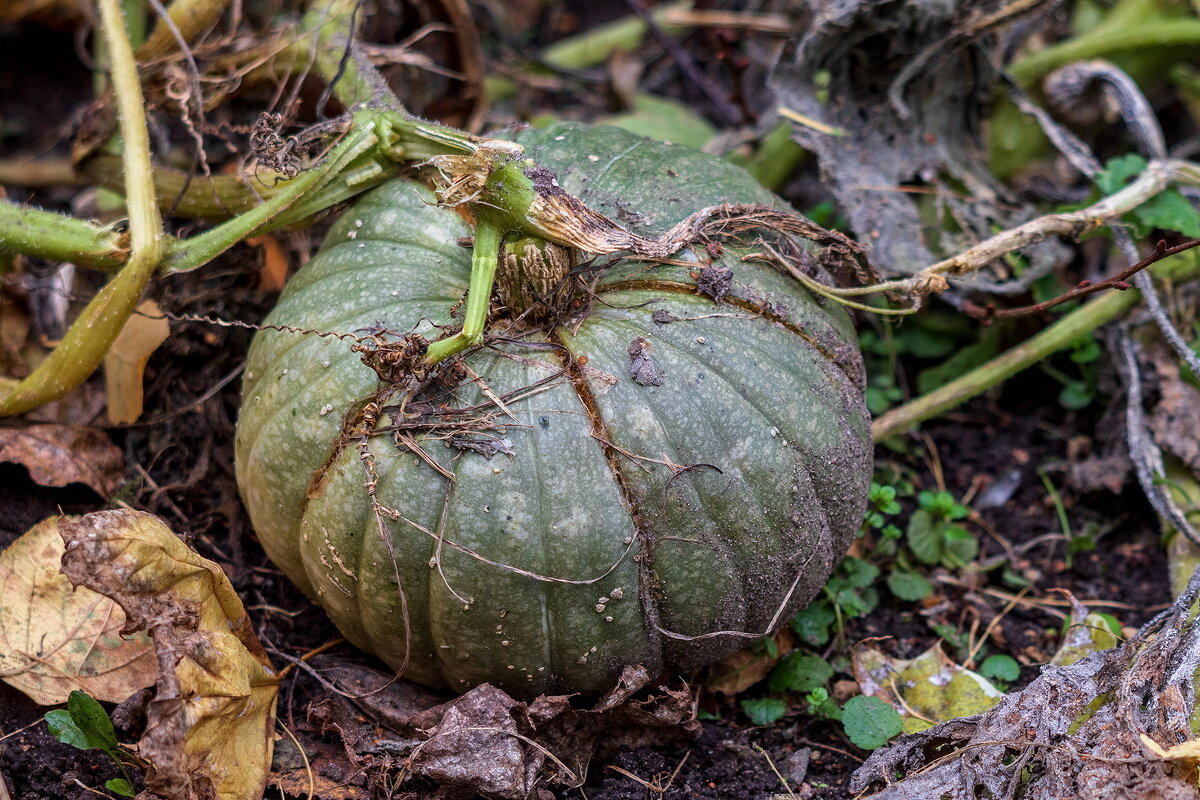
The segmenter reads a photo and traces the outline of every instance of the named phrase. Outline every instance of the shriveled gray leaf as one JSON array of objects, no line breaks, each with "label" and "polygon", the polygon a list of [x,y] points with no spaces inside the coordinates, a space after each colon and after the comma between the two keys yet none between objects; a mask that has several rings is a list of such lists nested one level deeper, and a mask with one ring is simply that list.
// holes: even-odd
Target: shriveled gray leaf
[{"label": "shriveled gray leaf", "polygon": [[[1029,213],[990,176],[984,157],[983,122],[991,108],[1002,51],[1001,39],[990,29],[975,24],[1007,4],[999,0],[972,2],[961,0],[819,0],[805,4],[812,21],[796,46],[779,62],[770,79],[777,103],[837,132],[797,125],[794,139],[818,156],[824,184],[832,191],[859,239],[871,243],[871,263],[886,275],[909,274],[1017,222]],[[940,231],[940,252],[934,252],[923,238],[921,208],[930,198],[905,192],[904,187],[917,184],[945,187],[960,183],[971,196],[966,202],[951,191],[938,193],[938,213],[949,214],[968,229],[961,239]],[[1053,243],[1035,247],[1033,274],[1053,265]]]}]

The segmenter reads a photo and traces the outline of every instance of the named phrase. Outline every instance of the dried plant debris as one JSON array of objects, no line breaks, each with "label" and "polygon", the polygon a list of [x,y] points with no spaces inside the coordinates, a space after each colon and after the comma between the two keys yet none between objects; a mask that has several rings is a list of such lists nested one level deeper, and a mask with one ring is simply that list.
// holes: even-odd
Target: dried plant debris
[{"label": "dried plant debris", "polygon": [[161,797],[184,800],[231,800],[260,796],[265,785],[272,754],[278,679],[252,629],[243,606],[220,567],[191,551],[159,518],[142,512],[117,510],[97,512],[58,523],[66,548],[61,570],[71,580],[117,601],[128,616],[127,630],[146,630],[152,638],[159,668],[154,697],[148,704],[146,730],[138,746],[139,754],[151,764],[146,779],[147,790]]},{"label": "dried plant debris", "polygon": [[103,497],[109,497],[120,487],[125,472],[122,451],[102,431],[79,425],[53,424],[36,424],[25,427],[0,429],[0,462],[17,463],[27,468],[34,483],[46,486],[63,487],[73,483],[81,483],[91,488]]},{"label": "dried plant debris", "polygon": [[696,273],[697,290],[720,304],[732,288],[733,278],[733,270],[728,268],[704,267]]},{"label": "dried plant debris", "polygon": [[477,435],[451,436],[448,442],[453,448],[477,453],[489,460],[498,454],[514,456],[513,444],[511,438],[494,436],[488,437]]},{"label": "dried plant debris", "polygon": [[449,699],[395,677],[326,657],[317,657],[312,665],[331,690],[310,712],[310,720],[341,737],[352,767],[392,770],[402,779],[418,777],[436,781],[444,794],[523,800],[545,786],[573,787],[582,784],[588,764],[598,747],[637,746],[649,739],[657,743],[696,732],[695,697],[689,689],[657,686],[643,667],[627,667],[617,688],[588,709],[573,708],[570,696],[543,696],[521,703],[490,684],[480,685],[461,697]]},{"label": "dried plant debris", "polygon": [[[970,238],[957,243],[946,237],[941,247],[946,255],[1020,221],[1014,199],[991,177],[984,159],[982,132],[997,80],[1001,46],[987,19],[1005,19],[1002,0],[980,2],[917,0],[882,3],[877,0],[821,0],[808,4],[812,23],[790,53],[781,58],[770,79],[779,105],[818,123],[813,126],[797,125],[793,135],[802,146],[818,154],[822,175],[861,240],[872,243],[871,264],[887,275],[909,274],[939,259],[922,238],[921,197],[902,190],[907,184],[966,186],[969,203],[952,191],[937,192],[938,212],[952,216]],[[1053,266],[1054,243],[1034,247],[1034,273]],[[1036,2],[1012,4],[1025,12],[1043,5]]]},{"label": "dried plant debris", "polygon": [[[953,720],[903,738],[873,754],[852,777],[851,792],[881,789],[873,797],[889,800],[941,798],[952,800],[982,797],[1019,797],[1032,799],[1137,797],[1198,798],[1196,759],[1171,749],[1183,743],[1195,744],[1192,720],[1195,698],[1193,677],[1200,664],[1200,626],[1193,625],[1192,610],[1200,594],[1200,570],[1176,603],[1116,649],[1096,652],[1068,666],[1045,666],[1040,676],[1024,690],[1009,695],[983,715]],[[1167,757],[1147,744],[1147,739],[1168,752]]]},{"label": "dried plant debris", "polygon": [[139,633],[121,636],[127,617],[114,600],[83,587],[74,587],[59,571],[64,548],[59,531],[60,518],[53,518],[36,525],[0,554],[0,678],[42,705],[64,704],[72,690],[81,690],[99,700],[119,703],[141,688],[153,684],[157,673],[156,658],[149,637]]}]

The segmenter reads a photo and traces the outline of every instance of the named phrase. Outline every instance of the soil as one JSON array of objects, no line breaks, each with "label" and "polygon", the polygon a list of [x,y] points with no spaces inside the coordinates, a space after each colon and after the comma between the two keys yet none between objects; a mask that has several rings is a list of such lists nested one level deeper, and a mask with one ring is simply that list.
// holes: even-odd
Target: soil
[{"label": "soil", "polygon": [[[1124,625],[1138,626],[1170,601],[1156,516],[1131,482],[1121,492],[1077,493],[1065,486],[1064,469],[1077,455],[1078,437],[1099,438],[1104,424],[1099,404],[1082,413],[1064,411],[1054,400],[1058,385],[1032,372],[1007,388],[924,427],[924,437],[910,439],[908,454],[879,449],[878,463],[897,462],[924,489],[941,486],[958,497],[1017,476],[1011,496],[971,520],[983,543],[982,560],[1013,550],[1010,568],[1031,582],[1030,597],[1053,598],[1060,588],[1083,600],[1104,601]],[[180,321],[146,366],[146,407],[141,423],[124,427],[105,426],[102,415],[72,421],[103,427],[126,454],[128,484],[117,494],[124,503],[161,515],[203,555],[221,564],[246,606],[267,649],[298,656],[340,638],[334,626],[272,566],[257,543],[234,484],[232,441],[239,398],[239,376],[251,331]],[[799,797],[844,798],[849,775],[865,755],[848,742],[837,726],[805,717],[798,707],[771,728],[752,727],[733,698],[706,694],[701,705],[721,718],[703,721],[695,738],[623,750],[591,762],[584,787],[558,795],[592,800],[697,799],[757,800],[788,791],[775,770],[786,773],[808,754],[808,767],[793,789]],[[71,36],[34,27],[31,33],[0,32],[0,118],[23,121],[30,127],[0,130],[4,150],[53,149],[63,132],[45,126],[67,119],[90,97],[90,75],[79,65]],[[90,800],[104,781],[120,775],[102,753],[79,751],[55,741],[39,721],[45,710],[0,683],[0,771],[13,797],[23,800]],[[999,570],[982,575],[943,574],[934,605],[883,603],[871,616],[848,623],[847,640],[883,637],[880,646],[897,656],[912,657],[938,641],[930,625],[945,623],[961,634],[981,631],[1003,610],[1016,587],[1004,583]],[[201,271],[157,282],[151,293],[167,312],[256,323],[273,304],[275,293],[260,290],[257,250],[242,245]],[[105,507],[104,500],[83,486],[52,489],[35,485],[22,467],[0,464],[0,549],[37,522],[56,513],[83,513]],[[324,776],[378,789],[386,783],[349,762],[339,740],[310,719],[309,709],[322,703],[327,691],[299,669],[288,676],[281,692],[279,715],[308,748],[323,755],[317,766]],[[1062,607],[1016,605],[995,627],[988,640],[993,652],[1007,652],[1022,662],[1025,682],[1051,656],[1057,639]],[[1092,522],[1105,530],[1095,550],[1067,557],[1061,537],[1047,539],[1021,552],[1021,546],[1061,527],[1039,470],[1051,477],[1076,533]],[[385,669],[343,643],[328,651],[338,657]],[[71,192],[39,192],[41,204],[64,208]],[[38,72],[23,70],[37,53]],[[101,391],[94,379],[84,393]]]}]

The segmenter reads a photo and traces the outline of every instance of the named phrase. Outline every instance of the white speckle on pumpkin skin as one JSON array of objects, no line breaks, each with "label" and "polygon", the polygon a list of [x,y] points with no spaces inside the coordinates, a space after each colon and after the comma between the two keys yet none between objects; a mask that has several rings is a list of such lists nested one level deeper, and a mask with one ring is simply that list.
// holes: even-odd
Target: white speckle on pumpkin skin
[{"label": "white speckle on pumpkin skin", "polygon": [[610,600],[619,600],[623,598],[624,593],[622,587],[616,587],[610,594]]},{"label": "white speckle on pumpkin skin", "polygon": [[327,415],[334,410],[334,405],[326,403],[320,410],[319,414],[323,417]]}]

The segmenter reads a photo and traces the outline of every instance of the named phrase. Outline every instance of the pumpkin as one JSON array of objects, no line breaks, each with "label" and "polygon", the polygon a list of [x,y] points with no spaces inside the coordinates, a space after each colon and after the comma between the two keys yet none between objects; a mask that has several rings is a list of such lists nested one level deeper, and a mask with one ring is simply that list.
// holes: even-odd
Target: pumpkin
[{"label": "pumpkin", "polygon": [[[248,358],[237,438],[237,479],[256,531],[269,556],[308,595],[325,608],[347,638],[418,682],[463,691],[487,681],[519,697],[567,691],[593,695],[615,686],[625,667],[642,664],[653,674],[691,670],[748,645],[810,601],[846,551],[863,517],[872,466],[861,362],[852,325],[840,306],[820,300],[768,264],[740,259],[748,250],[729,245],[684,250],[662,263],[604,257],[574,267],[591,289],[577,292],[552,318],[467,352],[453,379],[436,381],[401,405],[394,397],[365,419],[372,436],[352,434],[383,382],[340,338],[266,329],[256,335]],[[335,223],[317,254],[292,278],[265,324],[322,332],[421,332],[432,338],[453,320],[469,283],[471,228],[457,211],[436,205],[434,193],[414,181],[396,180],[370,191]],[[527,154],[556,174],[560,187],[637,233],[655,234],[704,206],[780,202],[739,168],[700,152],[606,128],[562,124],[518,137]],[[488,333],[517,330],[497,301]]]}]

